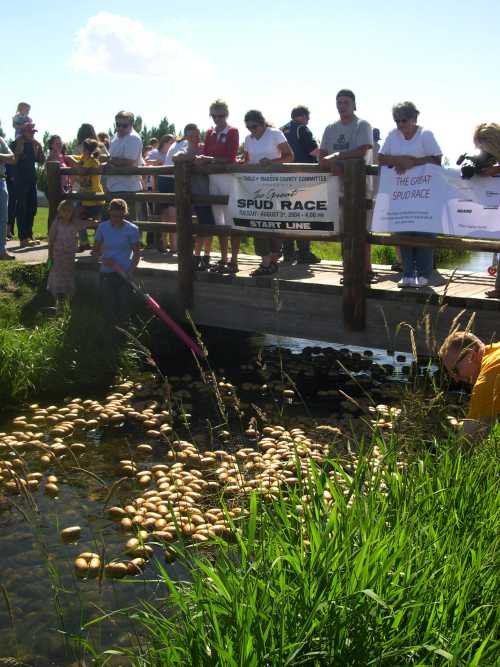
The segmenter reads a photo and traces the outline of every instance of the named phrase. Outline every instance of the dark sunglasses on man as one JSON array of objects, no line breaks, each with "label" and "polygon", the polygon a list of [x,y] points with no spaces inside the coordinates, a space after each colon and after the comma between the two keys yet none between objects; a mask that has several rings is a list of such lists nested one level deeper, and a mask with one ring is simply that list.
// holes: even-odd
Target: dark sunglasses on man
[{"label": "dark sunglasses on man", "polygon": [[114,124],[117,129],[126,129],[130,127],[130,123],[126,122],[118,122]]}]

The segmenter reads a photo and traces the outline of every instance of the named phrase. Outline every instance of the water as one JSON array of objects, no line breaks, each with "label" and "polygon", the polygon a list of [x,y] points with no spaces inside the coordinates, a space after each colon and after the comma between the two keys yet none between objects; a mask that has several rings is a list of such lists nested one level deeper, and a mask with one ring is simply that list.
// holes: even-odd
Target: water
[{"label": "water", "polygon": [[492,253],[486,252],[470,252],[464,257],[459,257],[458,259],[442,264],[443,268],[449,268],[451,269],[456,268],[463,271],[478,272],[486,273],[489,266],[491,265],[493,256]]},{"label": "water", "polygon": [[[34,506],[20,496],[4,497],[0,488],[0,582],[4,587],[0,592],[0,657],[17,656],[21,662],[39,667],[72,665],[76,658],[64,640],[74,635],[88,635],[81,629],[89,620],[106,612],[124,608],[142,599],[158,605],[166,591],[157,584],[155,565],[151,561],[144,574],[119,581],[105,579],[81,580],[75,574],[73,562],[82,551],[103,553],[103,561],[125,557],[124,545],[129,536],[107,517],[103,507],[111,485],[123,477],[119,460],[135,459],[140,469],[149,469],[156,463],[167,461],[168,446],[145,434],[145,429],[134,424],[126,427],[99,426],[77,432],[64,441],[83,443],[87,449],[76,458],[67,453],[60,464],[41,465],[38,450],[24,452],[28,469],[58,476],[59,495],[55,500],[44,494],[42,486],[33,492]],[[251,416],[256,414],[254,406],[281,421],[294,420],[308,428],[311,414],[318,419],[346,414],[339,388],[358,398],[368,391],[380,402],[392,401],[394,381],[402,381],[407,377],[412,359],[409,355],[373,350],[263,335],[248,336],[212,330],[204,333],[213,367],[219,379],[223,377],[237,385],[243,418],[231,411],[231,390],[225,407],[231,412],[229,440],[217,426],[221,421],[213,396],[197,383],[198,374],[189,355],[183,351],[169,352],[162,360],[164,371],[168,369],[177,411],[174,427],[179,437],[197,443],[200,449],[234,448],[254,445],[254,440],[244,434]],[[131,643],[127,633],[135,626],[123,616],[102,625],[91,626],[89,637],[101,646]],[[121,482],[109,504],[124,506],[141,492],[134,479]],[[299,393],[307,403],[307,409],[298,398],[283,400],[280,389],[272,385],[273,378],[290,386],[282,368],[291,376]],[[60,529],[74,525],[82,526],[82,533],[77,545],[61,542]],[[152,457],[140,458],[135,448],[138,443],[149,443],[153,449]],[[167,565],[171,576],[177,579],[188,576],[177,563]],[[13,461],[14,453],[0,448],[0,460]],[[155,558],[163,563],[163,548],[153,544]],[[9,421],[2,428],[9,433],[19,428]],[[194,414],[187,422],[181,415],[182,411]],[[34,412],[19,411],[32,419]],[[39,440],[48,441],[45,434]]]}]

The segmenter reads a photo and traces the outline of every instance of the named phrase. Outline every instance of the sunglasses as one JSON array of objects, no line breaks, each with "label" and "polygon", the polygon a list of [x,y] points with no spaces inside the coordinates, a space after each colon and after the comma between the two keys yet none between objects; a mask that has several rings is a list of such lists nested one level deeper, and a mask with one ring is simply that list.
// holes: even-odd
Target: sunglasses
[{"label": "sunglasses", "polygon": [[257,124],[247,124],[246,126],[248,130],[252,131],[258,129],[260,126]]},{"label": "sunglasses", "polygon": [[458,368],[459,366],[474,348],[468,347],[461,351],[452,367],[448,369],[449,374],[453,376],[458,376]]},{"label": "sunglasses", "polygon": [[405,123],[408,122],[409,119],[407,118],[394,118],[394,122],[397,124]]},{"label": "sunglasses", "polygon": [[226,114],[224,113],[215,113],[210,116],[214,119],[221,118],[226,118]]},{"label": "sunglasses", "polygon": [[116,128],[121,129],[125,129],[129,127],[130,125],[130,123],[116,123],[115,126]]}]

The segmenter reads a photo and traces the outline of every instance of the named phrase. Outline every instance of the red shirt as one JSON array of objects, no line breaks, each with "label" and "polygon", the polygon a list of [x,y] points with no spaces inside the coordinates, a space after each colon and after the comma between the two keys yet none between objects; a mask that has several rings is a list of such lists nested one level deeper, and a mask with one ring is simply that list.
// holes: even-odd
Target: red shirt
[{"label": "red shirt", "polygon": [[235,162],[239,146],[239,133],[237,128],[229,127],[217,135],[215,129],[211,128],[207,130],[204,142],[204,149],[203,154],[211,157],[224,159],[226,162],[233,163]]}]

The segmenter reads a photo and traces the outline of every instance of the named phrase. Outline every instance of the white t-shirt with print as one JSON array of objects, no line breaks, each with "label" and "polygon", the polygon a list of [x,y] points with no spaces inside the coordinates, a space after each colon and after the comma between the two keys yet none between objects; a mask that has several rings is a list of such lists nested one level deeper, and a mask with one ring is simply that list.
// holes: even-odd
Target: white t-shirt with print
[{"label": "white t-shirt with print", "polygon": [[[133,160],[138,167],[143,163],[142,158],[142,141],[139,135],[133,129],[132,132],[124,136],[115,135],[112,140],[110,146],[110,158]],[[142,190],[142,180],[140,175],[126,176],[118,175],[116,176],[107,176],[106,181],[107,189],[112,192],[125,191],[138,191]]]},{"label": "white t-shirt with print", "polygon": [[258,139],[249,134],[245,139],[244,144],[244,149],[248,156],[248,163],[253,164],[258,164],[262,158],[275,159],[281,157],[281,152],[277,146],[287,142],[286,138],[281,130],[274,128],[267,127],[262,136]]},{"label": "white t-shirt with print", "polygon": [[399,129],[395,128],[388,134],[381,149],[378,153],[384,155],[403,156],[410,156],[420,158],[430,156],[438,156],[442,155],[442,151],[433,134],[431,131],[418,127],[417,131],[411,139],[407,140]]}]

